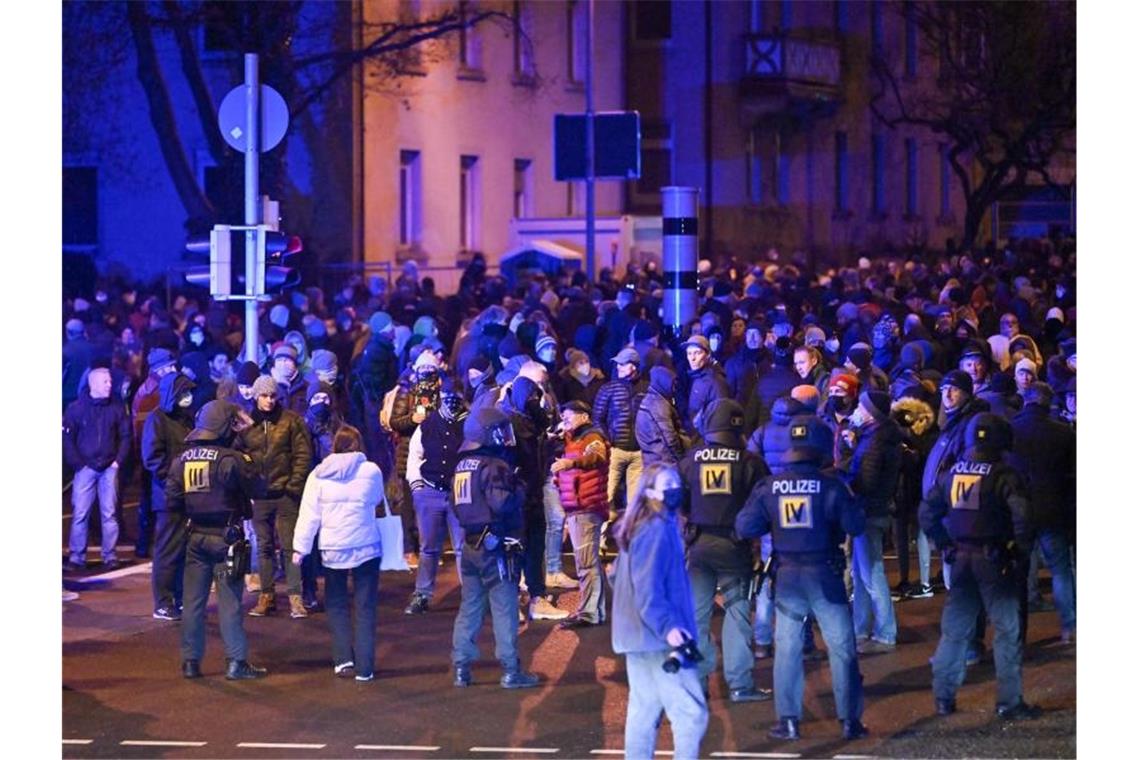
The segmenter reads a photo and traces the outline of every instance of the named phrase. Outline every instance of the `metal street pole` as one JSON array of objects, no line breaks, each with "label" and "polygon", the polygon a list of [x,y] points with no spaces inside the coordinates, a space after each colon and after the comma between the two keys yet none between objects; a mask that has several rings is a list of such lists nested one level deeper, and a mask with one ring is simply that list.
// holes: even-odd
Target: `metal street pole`
[{"label": "metal street pole", "polygon": [[586,142],[587,164],[586,189],[586,274],[591,283],[595,281],[595,142],[593,96],[593,64],[592,66],[594,35],[594,0],[588,0],[586,5],[587,23],[585,65],[586,89]]},{"label": "metal street pole", "polygon": [[[261,210],[259,195],[260,87],[257,54],[244,54],[244,83],[246,98],[244,173],[244,225],[249,226],[259,225]],[[258,315],[256,295],[257,253],[257,230],[246,229],[245,234],[245,293],[248,298],[245,302],[245,359],[258,364]]]}]

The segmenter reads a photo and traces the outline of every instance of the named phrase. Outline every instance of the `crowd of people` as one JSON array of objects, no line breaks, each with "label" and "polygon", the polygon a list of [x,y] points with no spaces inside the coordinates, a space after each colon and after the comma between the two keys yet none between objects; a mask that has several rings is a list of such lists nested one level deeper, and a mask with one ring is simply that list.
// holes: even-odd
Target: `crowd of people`
[{"label": "crowd of people", "polygon": [[[950,589],[943,626],[955,629],[934,658],[937,709],[949,712],[966,665],[982,658],[987,611],[996,631],[1000,712],[1007,717],[1032,717],[1020,694],[1019,658],[1030,611],[1042,609],[1038,568],[1047,567],[1064,643],[1075,641],[1076,256],[1074,242],[1042,240],[983,250],[858,258],[856,265],[812,272],[801,255],[699,263],[700,312],[682,325],[662,324],[665,278],[653,262],[589,281],[582,272],[534,273],[510,284],[475,257],[454,295],[444,296],[409,263],[395,282],[355,277],[334,295],[310,286],[261,305],[257,361],[246,361],[240,315],[202,295],[180,294],[170,303],[122,283],[98,282],[92,294],[65,299],[63,365],[64,458],[73,475],[69,565],[85,567],[89,514],[99,498],[104,567],[116,564],[118,489],[133,479],[141,488],[136,555],[153,558],[154,617],[179,620],[196,547],[188,546],[183,493],[170,497],[174,469],[187,485],[194,476],[185,454],[195,441],[224,441],[261,480],[248,494],[244,534],[255,540],[255,567],[243,584],[259,595],[248,615],[276,614],[276,583],[283,575],[292,618],[320,610],[320,576],[333,632],[336,675],[371,679],[380,537],[370,516],[381,501],[401,517],[418,576],[404,614],[429,614],[445,544],[457,555],[464,597],[452,652],[456,687],[470,683],[475,629],[490,604],[505,688],[535,685],[516,657],[517,619],[553,620],[570,629],[612,623],[615,651],[626,653],[630,684],[653,690],[665,652],[700,651],[685,687],[631,702],[629,721],[655,719],[664,708],[694,754],[704,726],[699,713],[716,660],[708,622],[718,590],[725,608],[723,667],[734,702],[772,698],[753,682],[753,658],[777,657],[778,737],[798,737],[798,708],[780,693],[796,680],[780,650],[814,651],[813,622],[821,627],[834,673],[844,670],[844,736],[861,736],[857,662],[843,653],[842,610],[850,610],[852,645],[862,655],[890,652],[898,645],[895,605]],[[769,572],[760,590],[747,588],[759,563],[795,568],[795,527],[818,529],[830,525],[818,565],[827,568],[826,603],[810,594],[780,605],[800,574]],[[657,593],[684,586],[684,602],[632,603],[650,567],[657,567]],[[634,535],[656,520],[676,526],[681,545],[658,535],[650,549]],[[257,677],[241,643],[233,648],[234,677]],[[552,603],[556,589],[581,591],[573,614]],[[203,435],[203,412],[219,415],[218,400],[234,413]],[[184,644],[184,673],[195,675],[202,649]],[[890,586],[883,557],[893,544],[900,580]],[[354,630],[348,622],[348,571],[356,589]],[[563,570],[564,537],[573,546],[573,577]],[[463,507],[483,500],[487,518],[476,520]],[[769,521],[755,515],[782,488]],[[627,743],[649,741],[627,727]],[[747,539],[737,516],[750,513]],[[640,629],[620,617],[642,614]]]}]

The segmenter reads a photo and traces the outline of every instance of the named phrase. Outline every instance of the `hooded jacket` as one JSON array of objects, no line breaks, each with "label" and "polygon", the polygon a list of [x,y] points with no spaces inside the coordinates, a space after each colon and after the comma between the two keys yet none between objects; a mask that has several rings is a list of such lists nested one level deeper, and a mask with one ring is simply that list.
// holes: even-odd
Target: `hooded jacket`
[{"label": "hooded jacket", "polygon": [[928,403],[916,398],[903,397],[891,404],[891,416],[898,423],[903,439],[901,450],[899,477],[895,500],[900,517],[914,514],[923,496],[922,487],[922,476],[923,466],[938,435],[935,412]]},{"label": "hooded jacket", "polygon": [[675,378],[673,371],[659,365],[650,371],[650,386],[639,406],[635,420],[635,433],[638,445],[642,449],[643,466],[647,467],[657,461],[676,466],[684,454],[688,446],[681,432],[681,419],[672,401]]},{"label": "hooded jacket", "polygon": [[113,390],[111,396],[104,399],[93,399],[87,394],[81,394],[79,398],[68,405],[63,418],[63,451],[65,462],[76,471],[86,467],[101,472],[115,462],[122,466],[129,455],[131,443],[131,424],[124,404],[116,398]]},{"label": "hooded jacket", "polygon": [[[814,413],[813,411],[801,402],[789,396],[785,396],[776,400],[772,408],[771,419],[764,425],[756,429],[750,437],[747,446],[748,450],[763,459],[772,473],[781,474],[787,467],[782,460],[783,455],[791,446],[789,427],[792,419],[798,415]],[[825,466],[831,466],[828,462]]]},{"label": "hooded jacket", "polygon": [[185,393],[193,391],[195,384],[187,377],[178,372],[162,377],[159,386],[159,407],[147,417],[143,428],[141,444],[141,455],[143,466],[152,474],[155,493],[161,493],[171,464],[187,447],[185,439],[194,426],[191,410],[177,407],[177,399]]},{"label": "hooded jacket", "polygon": [[253,414],[254,423],[240,434],[237,448],[247,453],[254,459],[267,483],[265,498],[270,499],[286,495],[301,499],[311,463],[312,449],[308,431],[302,418],[290,410],[282,408],[280,401],[268,415],[255,408]]},{"label": "hooded jacket", "polygon": [[375,517],[376,506],[383,501],[384,487],[383,478],[378,467],[361,452],[332,453],[316,467],[306,480],[293,540],[293,551],[309,554],[319,530],[321,553],[349,550],[364,550],[352,556],[361,563],[381,556],[381,538]]}]

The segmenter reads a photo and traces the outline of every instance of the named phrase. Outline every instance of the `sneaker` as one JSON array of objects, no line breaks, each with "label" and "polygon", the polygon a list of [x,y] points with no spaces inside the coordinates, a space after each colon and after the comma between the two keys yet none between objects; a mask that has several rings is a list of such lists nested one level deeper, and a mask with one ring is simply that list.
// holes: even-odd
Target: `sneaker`
[{"label": "sneaker", "polygon": [[1022,700],[1015,705],[1008,707],[998,706],[995,711],[998,717],[1008,721],[1015,721],[1036,719],[1041,716],[1042,712],[1040,707],[1029,705]]},{"label": "sneaker", "polygon": [[858,654],[869,655],[892,652],[896,650],[897,645],[893,643],[887,643],[876,640],[872,638],[860,641],[856,648]]},{"label": "sneaker", "polygon": [[426,613],[429,608],[429,598],[417,592],[413,592],[410,600],[404,611],[404,615],[418,615]]},{"label": "sneaker", "polygon": [[334,676],[347,679],[351,678],[355,675],[354,668],[354,664],[351,660],[334,666]]},{"label": "sneaker", "polygon": [[154,610],[152,616],[154,619],[170,621],[176,621],[181,620],[181,615],[177,607],[171,606],[161,606]]},{"label": "sneaker", "polygon": [[545,576],[545,584],[547,588],[574,589],[578,589],[578,582],[561,571],[554,573],[547,573]]},{"label": "sneaker", "polygon": [[868,732],[866,728],[858,719],[854,720],[845,720],[841,721],[843,739],[849,741],[855,740],[866,736]]},{"label": "sneaker", "polygon": [[308,618],[310,613],[306,608],[303,602],[301,595],[295,594],[289,595],[290,613],[290,617],[294,619],[299,619]]},{"label": "sneaker", "polygon": [[562,620],[569,617],[570,613],[565,610],[561,610],[544,597],[536,597],[531,600],[529,607],[529,618],[539,620]]},{"label": "sneaker", "polygon": [[123,563],[116,558],[103,559],[101,570],[107,571],[121,567]]},{"label": "sneaker", "polygon": [[1062,629],[1060,640],[1063,645],[1071,645],[1076,643],[1076,634],[1075,629]]},{"label": "sneaker", "polygon": [[314,595],[310,597],[302,595],[302,602],[306,610],[310,612],[317,612],[320,608],[320,603]]},{"label": "sneaker", "polygon": [[405,552],[405,560],[408,565],[410,569],[418,569],[419,563],[419,557],[417,553],[413,552]]},{"label": "sneaker", "polygon": [[369,682],[374,680],[374,676],[373,672],[368,674],[359,674],[355,676],[355,681],[360,682]]},{"label": "sneaker", "polygon": [[182,661],[182,674],[185,679],[192,679],[201,678],[202,674],[199,661],[191,659]]},{"label": "sneaker", "polygon": [[263,678],[267,675],[267,669],[257,667],[243,660],[231,660],[227,662],[227,667],[225,677],[228,680],[247,680]]},{"label": "sneaker", "polygon": [[501,687],[505,689],[518,689],[535,687],[539,684],[540,680],[538,676],[534,674],[522,671],[512,671],[504,673],[500,680]]},{"label": "sneaker", "polygon": [[968,667],[976,665],[980,663],[984,655],[984,648],[971,645],[968,647],[966,657],[966,666]]},{"label": "sneaker", "polygon": [[256,605],[250,610],[249,615],[257,617],[275,614],[276,610],[276,598],[274,592],[260,592]]},{"label": "sneaker", "polygon": [[898,602],[906,598],[908,593],[913,589],[912,585],[908,582],[900,582],[891,588],[891,597],[893,602]]},{"label": "sneaker", "polygon": [[468,666],[462,665],[464,666],[456,666],[454,670],[453,686],[457,688],[464,688],[470,686],[472,679],[470,669]]},{"label": "sneaker", "polygon": [[568,630],[592,627],[601,624],[597,622],[592,622],[576,614],[572,614],[559,622],[556,627],[561,630]]},{"label": "sneaker", "polygon": [[936,698],[935,703],[936,713],[941,716],[944,716],[952,714],[956,712],[956,703],[954,699],[946,699]]},{"label": "sneaker", "polygon": [[932,585],[928,584],[918,584],[909,589],[904,595],[906,599],[922,599],[934,597],[934,589]]},{"label": "sneaker", "polygon": [[62,602],[68,602],[77,600],[81,597],[77,592],[64,589],[62,592]]},{"label": "sneaker", "polygon": [[66,569],[70,571],[79,572],[86,570],[86,561],[81,561],[69,560],[66,565]]},{"label": "sneaker", "polygon": [[731,702],[735,703],[758,702],[771,700],[773,697],[773,690],[755,687],[748,688],[732,689],[729,695]]}]

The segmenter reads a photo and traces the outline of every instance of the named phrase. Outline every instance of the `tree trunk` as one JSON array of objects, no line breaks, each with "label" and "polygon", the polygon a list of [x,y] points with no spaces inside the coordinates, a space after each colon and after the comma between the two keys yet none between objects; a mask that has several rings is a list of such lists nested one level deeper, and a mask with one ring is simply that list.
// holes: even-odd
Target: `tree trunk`
[{"label": "tree trunk", "polygon": [[137,55],[137,76],[148,100],[149,114],[165,162],[176,190],[189,218],[189,227],[203,227],[212,224],[215,214],[213,207],[199,186],[181,140],[168,89],[161,73],[146,11],[146,3],[130,1],[127,5],[128,18]]}]

